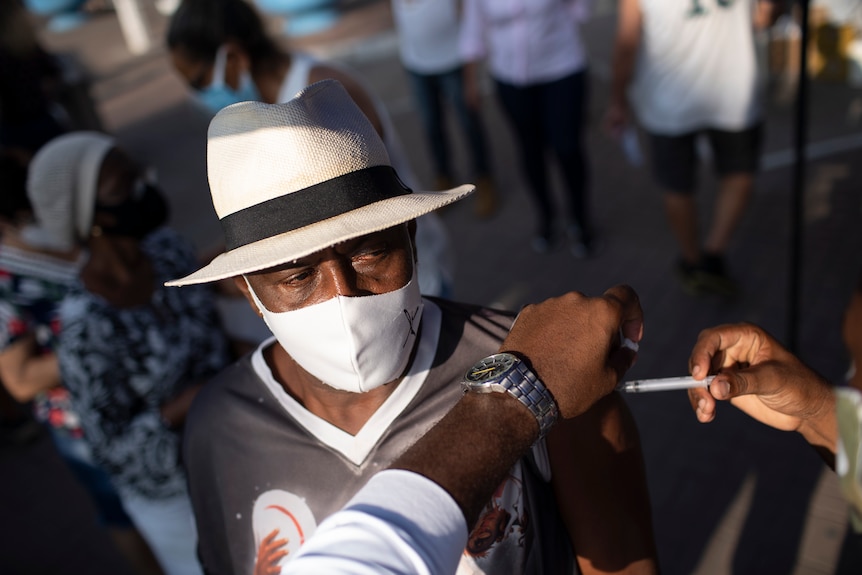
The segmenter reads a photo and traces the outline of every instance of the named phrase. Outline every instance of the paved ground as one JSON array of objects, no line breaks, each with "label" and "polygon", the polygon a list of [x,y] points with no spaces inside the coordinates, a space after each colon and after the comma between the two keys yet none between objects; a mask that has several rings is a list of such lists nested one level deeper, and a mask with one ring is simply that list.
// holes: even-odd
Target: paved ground
[{"label": "paved ground", "polygon": [[[732,303],[686,295],[671,276],[675,246],[665,226],[658,193],[645,170],[628,165],[616,144],[601,134],[600,123],[606,98],[614,2],[600,0],[595,18],[585,30],[592,61],[591,127],[588,138],[593,174],[593,210],[605,247],[597,258],[578,262],[563,249],[540,257],[529,249],[532,222],[509,132],[490,93],[484,110],[492,146],[494,169],[504,204],[498,216],[490,221],[475,221],[469,200],[443,213],[458,255],[456,299],[515,308],[574,288],[595,295],[614,283],[628,282],[640,292],[647,317],[646,338],[632,376],[681,375],[698,330],[719,323],[744,320],[758,322],[782,339],[787,335],[791,193],[792,106],[773,97],[770,102],[764,172],[757,183],[757,194],[729,252],[732,271],[742,280],[744,296]],[[862,572],[862,540],[847,536],[846,510],[833,476],[800,438],[763,428],[728,406],[710,426],[697,425],[683,392],[629,398],[642,433],[663,571],[667,574],[821,574]],[[189,102],[160,45],[145,56],[133,57],[125,50],[114,15],[106,13],[67,35],[45,35],[46,44],[58,51],[73,53],[93,76],[92,92],[104,127],[117,135],[126,147],[156,167],[173,203],[175,225],[194,239],[202,250],[218,242],[219,230],[206,192],[204,144],[206,121]],[[842,312],[862,265],[862,211],[859,118],[862,95],[842,85],[814,84],[812,90],[810,133],[815,158],[808,163],[803,243],[799,346],[803,358],[832,381],[840,382],[849,364],[838,334]],[[352,66],[387,104],[420,178],[431,181],[426,151],[395,50],[396,42],[386,1],[348,1],[341,23],[332,32],[302,41],[301,46]],[[708,170],[703,170],[701,199],[705,214],[715,192]],[[149,13],[154,34],[161,35],[165,21],[153,11]],[[27,470],[10,464],[13,477]]]}]

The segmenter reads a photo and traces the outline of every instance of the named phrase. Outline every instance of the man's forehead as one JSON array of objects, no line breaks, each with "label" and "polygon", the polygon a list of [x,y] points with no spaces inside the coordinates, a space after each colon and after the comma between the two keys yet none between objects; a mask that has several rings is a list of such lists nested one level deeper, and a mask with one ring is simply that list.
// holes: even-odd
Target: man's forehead
[{"label": "man's forehead", "polygon": [[340,246],[351,245],[357,245],[378,238],[385,237],[402,238],[401,230],[405,228],[408,224],[404,223],[386,229],[338,242],[327,247],[307,255],[282,264],[247,274],[245,275],[264,275],[300,267],[310,260],[314,260],[327,251]]}]

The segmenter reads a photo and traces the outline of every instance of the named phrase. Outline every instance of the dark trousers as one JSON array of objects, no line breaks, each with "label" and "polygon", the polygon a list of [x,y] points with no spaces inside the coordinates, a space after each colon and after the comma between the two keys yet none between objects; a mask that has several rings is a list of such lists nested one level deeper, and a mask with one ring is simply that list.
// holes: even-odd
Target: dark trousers
[{"label": "dark trousers", "polygon": [[540,233],[550,237],[554,210],[549,184],[545,152],[548,148],[557,156],[567,194],[569,217],[579,227],[584,241],[589,241],[592,232],[590,223],[587,190],[589,174],[583,142],[588,92],[588,76],[585,69],[552,82],[523,86],[516,86],[496,80],[497,96],[515,132],[531,195],[539,212]]},{"label": "dark trousers", "polygon": [[421,74],[408,70],[412,86],[434,161],[437,175],[453,177],[450,164],[446,136],[444,129],[445,121],[443,110],[444,99],[449,101],[466,136],[473,164],[474,176],[483,176],[489,174],[486,144],[480,114],[466,105],[463,85],[462,68],[458,67],[450,71],[437,74]]}]

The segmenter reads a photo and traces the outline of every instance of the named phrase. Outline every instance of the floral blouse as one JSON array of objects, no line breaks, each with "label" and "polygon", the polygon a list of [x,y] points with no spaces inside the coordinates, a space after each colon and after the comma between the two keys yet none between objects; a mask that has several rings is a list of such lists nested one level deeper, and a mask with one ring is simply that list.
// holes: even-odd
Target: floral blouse
[{"label": "floral blouse", "polygon": [[[61,328],[58,313],[59,304],[72,286],[77,284],[80,269],[83,259],[71,261],[3,245],[0,249],[0,351],[26,335],[31,334],[35,336],[38,353],[49,353],[53,351]],[[38,419],[75,438],[82,437],[78,418],[71,409],[68,392],[62,387],[56,387],[40,394],[34,399],[34,412]]]},{"label": "floral blouse", "polygon": [[208,286],[164,287],[163,282],[191,273],[198,266],[190,246],[169,228],[161,228],[143,240],[142,247],[151,260],[156,278],[155,291],[148,305],[116,310],[99,296],[86,291],[79,285],[68,293],[60,307],[61,329],[57,352],[64,384],[71,394],[72,402],[95,460],[109,472],[119,491],[149,498],[167,498],[185,491],[185,477],[179,457],[180,436],[162,423],[159,407],[188,385],[203,382],[226,365],[230,358],[226,340],[218,321],[211,292]]}]

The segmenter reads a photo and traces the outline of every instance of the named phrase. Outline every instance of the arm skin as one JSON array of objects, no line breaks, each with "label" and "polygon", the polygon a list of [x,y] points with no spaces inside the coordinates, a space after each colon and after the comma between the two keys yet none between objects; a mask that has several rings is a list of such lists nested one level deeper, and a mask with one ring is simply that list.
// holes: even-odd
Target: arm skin
[{"label": "arm skin", "polygon": [[862,391],[862,278],[861,276],[848,306],[845,311],[842,329],[842,336],[854,365],[854,374],[848,383],[852,386]]},{"label": "arm skin", "polygon": [[638,49],[641,39],[642,15],[639,4],[639,0],[620,0],[618,8],[618,19],[616,36],[612,61],[612,74],[610,104],[606,114],[605,125],[611,135],[618,136],[626,125],[630,122],[630,113],[626,91],[633,75]]},{"label": "arm skin", "polygon": [[479,65],[478,61],[465,62],[462,68],[464,99],[467,106],[473,110],[479,110],[481,105],[481,90],[479,78]]},{"label": "arm skin", "polygon": [[761,30],[766,29],[773,25],[777,19],[785,10],[785,0],[759,0],[756,6],[753,22],[755,30]]},{"label": "arm skin", "polygon": [[[562,417],[568,419],[578,416],[611,392],[634,361],[636,353],[620,347],[619,332],[636,343],[642,338],[643,314],[636,293],[626,286],[616,286],[600,297],[588,298],[575,292],[524,308],[500,349],[518,354],[528,362],[556,399]],[[534,417],[516,400],[505,394],[466,394],[444,418],[390,467],[420,473],[440,485],[452,496],[464,513],[469,528],[474,525],[484,505],[511,467],[538,438],[538,426]],[[587,345],[571,346],[577,341],[591,343]]]},{"label": "arm skin", "polygon": [[779,430],[799,432],[820,454],[829,465],[834,467],[834,456],[837,444],[837,424],[835,414],[835,400],[830,383],[809,368],[762,329],[752,324],[734,324],[707,329],[701,333],[689,359],[690,372],[695,379],[702,379],[710,373],[717,374],[710,387],[689,390],[689,399],[699,421],[710,422],[716,417],[716,400],[727,400],[754,419]]},{"label": "arm skin", "polygon": [[617,392],[600,401],[583,415],[560,424],[548,435],[547,442],[552,472],[552,482],[561,515],[567,527],[578,561],[581,573],[588,575],[596,573],[658,574],[657,556],[652,528],[651,511],[641,448],[636,424],[625,402]]},{"label": "arm skin", "polygon": [[37,354],[35,348],[35,340],[32,335],[23,338],[4,349],[0,354],[0,378],[10,395],[19,402],[26,402],[31,400],[40,393],[60,384],[60,374],[57,359],[53,353],[43,354]]},{"label": "arm skin", "polygon": [[467,106],[474,110],[478,110],[481,105],[480,67],[479,62],[484,59],[486,48],[484,44],[485,26],[479,0],[466,0],[462,5],[460,10],[461,18],[461,28],[459,42],[459,50],[463,63],[462,74],[463,80],[464,100]]}]

